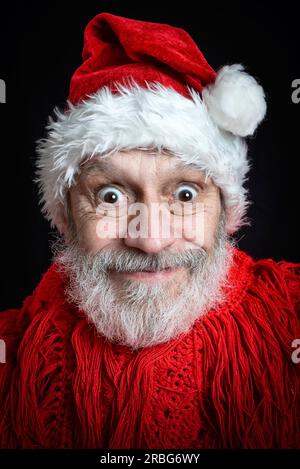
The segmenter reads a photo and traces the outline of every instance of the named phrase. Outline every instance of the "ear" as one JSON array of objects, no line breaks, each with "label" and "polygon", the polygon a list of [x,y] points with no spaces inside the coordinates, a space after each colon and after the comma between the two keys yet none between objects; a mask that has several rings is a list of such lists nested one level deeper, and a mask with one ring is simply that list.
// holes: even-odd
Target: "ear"
[{"label": "ear", "polygon": [[68,236],[68,225],[66,215],[63,209],[61,210],[61,214],[58,218],[56,225],[56,227],[60,234],[66,239]]}]

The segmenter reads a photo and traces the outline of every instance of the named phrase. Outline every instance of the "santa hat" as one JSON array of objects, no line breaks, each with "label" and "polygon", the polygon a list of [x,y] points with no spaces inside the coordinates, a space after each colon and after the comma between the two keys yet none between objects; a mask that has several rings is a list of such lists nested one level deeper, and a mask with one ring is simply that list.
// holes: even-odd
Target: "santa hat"
[{"label": "santa hat", "polygon": [[186,163],[194,163],[206,174],[211,177],[221,190],[225,204],[227,233],[233,233],[242,225],[248,203],[246,190],[243,186],[248,169],[247,146],[243,137],[252,135],[266,113],[266,106],[263,88],[238,64],[225,66],[217,73],[212,69],[195,43],[184,30],[167,25],[139,21],[103,13],[94,17],[86,27],[84,37],[83,62],[75,72],[71,80],[68,104],[64,112],[55,108],[55,119],[50,118],[47,127],[47,137],[38,141],[37,180],[40,189],[42,209],[51,225],[60,228],[64,209],[66,193],[73,183],[82,163],[95,155],[107,155],[119,150],[139,148],[166,149]]}]

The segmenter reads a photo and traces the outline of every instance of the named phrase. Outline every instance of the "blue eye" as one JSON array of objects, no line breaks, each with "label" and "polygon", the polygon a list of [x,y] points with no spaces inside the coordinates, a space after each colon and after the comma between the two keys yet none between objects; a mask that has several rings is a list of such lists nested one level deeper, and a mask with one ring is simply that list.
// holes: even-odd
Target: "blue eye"
[{"label": "blue eye", "polygon": [[175,198],[179,200],[181,202],[189,202],[193,200],[198,194],[198,192],[192,185],[184,184],[186,185],[181,185],[175,192]]},{"label": "blue eye", "polygon": [[98,191],[97,195],[101,201],[110,204],[116,204],[121,202],[123,198],[123,193],[119,190],[116,188],[112,186],[106,186]]}]

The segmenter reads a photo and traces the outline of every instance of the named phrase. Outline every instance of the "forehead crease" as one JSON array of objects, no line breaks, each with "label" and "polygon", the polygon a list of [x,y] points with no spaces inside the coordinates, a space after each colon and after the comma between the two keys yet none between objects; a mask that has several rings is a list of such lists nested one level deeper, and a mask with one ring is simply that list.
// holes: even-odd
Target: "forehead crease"
[{"label": "forehead crease", "polygon": [[[108,159],[103,156],[103,159],[89,162],[85,163],[82,167],[81,174],[86,175],[96,172],[102,172],[108,174],[116,173],[121,172],[125,169],[126,170],[130,169],[123,160],[121,167],[115,164],[112,159]],[[170,172],[189,171],[195,171],[199,172],[199,169],[196,164],[192,163],[185,163],[179,160],[177,160],[171,167],[167,164],[166,171],[168,175]],[[155,167],[155,174],[163,173],[163,165]],[[156,157],[159,158],[159,156]],[[149,169],[150,172],[150,166]]]}]

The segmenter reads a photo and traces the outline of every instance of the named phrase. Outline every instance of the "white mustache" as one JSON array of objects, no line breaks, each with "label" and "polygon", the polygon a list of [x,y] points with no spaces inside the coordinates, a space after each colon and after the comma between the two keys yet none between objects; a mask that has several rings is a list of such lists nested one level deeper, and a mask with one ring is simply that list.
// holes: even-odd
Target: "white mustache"
[{"label": "white mustache", "polygon": [[205,262],[208,256],[207,252],[203,249],[193,249],[175,253],[170,253],[164,252],[156,254],[145,254],[122,249],[124,250],[101,250],[90,258],[93,263],[94,267],[98,268],[100,272],[109,273],[110,271],[125,272],[131,272],[144,271],[153,272],[166,269],[187,268],[191,270],[195,269]]}]

